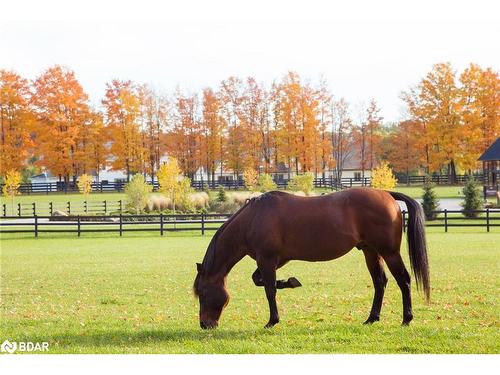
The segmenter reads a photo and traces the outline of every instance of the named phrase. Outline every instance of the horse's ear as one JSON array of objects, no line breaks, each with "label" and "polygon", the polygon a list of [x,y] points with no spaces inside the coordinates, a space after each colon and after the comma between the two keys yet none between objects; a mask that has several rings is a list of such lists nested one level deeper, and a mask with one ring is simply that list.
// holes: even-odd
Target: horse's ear
[{"label": "horse's ear", "polygon": [[203,274],[203,271],[202,264],[198,263],[196,263],[198,273]]}]

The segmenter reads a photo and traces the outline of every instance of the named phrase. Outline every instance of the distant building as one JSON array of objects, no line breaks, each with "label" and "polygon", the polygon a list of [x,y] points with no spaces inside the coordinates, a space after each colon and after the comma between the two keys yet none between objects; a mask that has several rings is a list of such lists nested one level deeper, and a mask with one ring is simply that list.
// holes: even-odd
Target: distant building
[{"label": "distant building", "polygon": [[483,186],[484,198],[491,193],[496,195],[500,188],[500,137],[480,156],[479,160],[483,162],[484,188]]}]

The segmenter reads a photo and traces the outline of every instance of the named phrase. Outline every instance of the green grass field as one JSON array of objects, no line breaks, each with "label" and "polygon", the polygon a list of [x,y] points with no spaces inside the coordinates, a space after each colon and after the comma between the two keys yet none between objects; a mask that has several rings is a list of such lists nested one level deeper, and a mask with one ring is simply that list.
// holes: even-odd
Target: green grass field
[{"label": "green grass field", "polygon": [[442,229],[430,228],[428,232],[432,287],[431,305],[425,304],[421,295],[413,289],[415,319],[410,327],[400,327],[402,311],[400,293],[394,280],[390,277],[380,322],[370,326],[361,325],[369,312],[373,290],[362,253],[356,250],[335,261],[323,263],[293,262],[278,272],[280,278],[295,276],[304,284],[302,288],[278,291],[278,300],[282,321],[272,330],[263,329],[269,314],[263,289],[254,286],[250,277],[256,264],[247,257],[233,269],[228,280],[228,287],[232,297],[217,330],[204,331],[199,328],[197,316],[198,306],[191,289],[196,261],[201,261],[210,237],[191,233],[171,234],[166,237],[128,234],[124,237],[88,234],[78,239],[72,235],[52,237],[45,235],[37,239],[13,236],[3,238],[1,242],[1,340],[22,341],[48,341],[52,353],[500,353],[498,293],[500,286],[500,232],[489,233],[471,228],[470,233],[442,233]]}]

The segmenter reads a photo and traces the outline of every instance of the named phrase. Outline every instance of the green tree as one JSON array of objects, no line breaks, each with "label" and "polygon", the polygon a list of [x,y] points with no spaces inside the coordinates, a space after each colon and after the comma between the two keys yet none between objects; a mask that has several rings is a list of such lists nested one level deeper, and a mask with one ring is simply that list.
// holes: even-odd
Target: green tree
[{"label": "green tree", "polygon": [[427,220],[435,220],[437,215],[433,211],[438,210],[439,206],[437,196],[434,190],[434,185],[430,179],[431,178],[426,178],[426,180],[423,187],[422,206]]},{"label": "green tree", "polygon": [[301,175],[297,175],[292,178],[288,185],[288,189],[292,191],[301,191],[305,193],[305,194],[309,196],[313,190],[314,186],[314,175],[309,172]]},{"label": "green tree", "polygon": [[276,189],[277,187],[276,183],[273,180],[271,175],[267,174],[261,174],[258,179],[258,186],[260,191],[263,192],[271,191]]},{"label": "green tree", "polygon": [[222,202],[226,202],[227,200],[227,195],[223,186],[221,186],[223,185],[219,186],[217,197],[217,201]]},{"label": "green tree", "polygon": [[142,175],[137,174],[133,176],[130,182],[126,184],[125,189],[125,193],[129,204],[134,210],[136,214],[141,213],[145,207],[147,203],[148,197],[152,190],[152,185],[148,184],[147,183]]},{"label": "green tree", "polygon": [[473,218],[479,215],[475,210],[479,210],[483,208],[483,203],[481,197],[481,193],[472,175],[468,179],[466,184],[463,189],[464,198],[464,202],[462,202],[463,212],[464,216],[469,218]]}]

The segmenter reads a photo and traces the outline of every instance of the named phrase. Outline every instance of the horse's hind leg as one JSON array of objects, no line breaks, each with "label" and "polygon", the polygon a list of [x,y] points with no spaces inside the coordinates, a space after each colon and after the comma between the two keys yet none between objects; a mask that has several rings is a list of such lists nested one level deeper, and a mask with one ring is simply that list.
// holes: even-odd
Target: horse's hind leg
[{"label": "horse's hind leg", "polygon": [[368,318],[363,324],[370,324],[380,319],[380,314],[384,293],[387,282],[387,278],[384,271],[382,258],[376,251],[368,250],[363,250],[365,257],[366,263],[372,279],[374,287],[374,296],[371,310],[370,314]]},{"label": "horse's hind leg", "polygon": [[410,275],[406,269],[400,254],[399,251],[388,254],[383,254],[383,257],[389,269],[396,280],[400,289],[402,294],[403,310],[403,325],[408,325],[413,318],[412,310],[411,291],[410,286],[411,280]]}]

